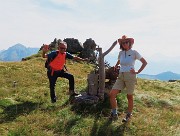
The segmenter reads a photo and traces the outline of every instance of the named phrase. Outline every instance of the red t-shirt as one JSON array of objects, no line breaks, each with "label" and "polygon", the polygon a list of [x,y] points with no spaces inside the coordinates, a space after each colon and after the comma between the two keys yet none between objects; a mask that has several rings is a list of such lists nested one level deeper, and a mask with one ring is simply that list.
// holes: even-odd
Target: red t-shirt
[{"label": "red t-shirt", "polygon": [[66,53],[58,53],[57,57],[50,63],[50,67],[54,70],[62,70],[64,68],[66,56]]}]

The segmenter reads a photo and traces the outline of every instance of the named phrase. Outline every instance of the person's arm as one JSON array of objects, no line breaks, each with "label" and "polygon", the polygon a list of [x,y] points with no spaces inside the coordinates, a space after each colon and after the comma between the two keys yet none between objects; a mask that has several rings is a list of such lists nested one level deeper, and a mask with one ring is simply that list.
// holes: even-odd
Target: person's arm
[{"label": "person's arm", "polygon": [[138,74],[144,69],[147,64],[147,61],[143,58],[142,58],[139,60],[143,63],[142,64],[140,68],[136,74]]},{"label": "person's arm", "polygon": [[[121,52],[119,52],[118,57],[118,59],[115,66],[114,65],[114,70],[115,72],[118,68],[119,70],[120,60],[120,56]],[[117,42],[114,42],[115,45]]]},{"label": "person's arm", "polygon": [[140,59],[140,60],[142,64],[139,70],[138,70],[136,73],[134,69],[131,69],[131,73],[135,74],[139,74],[146,66],[147,65],[147,61],[143,58]]},{"label": "person's arm", "polygon": [[88,59],[86,57],[85,59],[75,56],[72,58],[77,61],[88,61]]},{"label": "person's arm", "polygon": [[102,56],[105,56],[115,47],[118,42],[118,40],[114,41],[110,48],[102,54],[104,55]]},{"label": "person's arm", "polygon": [[118,60],[115,66],[116,69],[120,63],[120,60]]}]

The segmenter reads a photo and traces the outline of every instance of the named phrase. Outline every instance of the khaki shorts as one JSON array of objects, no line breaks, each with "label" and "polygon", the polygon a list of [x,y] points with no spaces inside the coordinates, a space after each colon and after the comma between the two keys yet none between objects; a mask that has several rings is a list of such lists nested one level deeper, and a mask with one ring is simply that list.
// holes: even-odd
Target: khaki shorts
[{"label": "khaki shorts", "polygon": [[[112,89],[117,90],[121,90],[122,93],[131,94],[133,94],[135,88],[136,82],[137,84],[136,74],[133,74],[129,72],[120,72],[116,81],[113,87],[112,88]],[[126,91],[125,89],[126,87]]]}]

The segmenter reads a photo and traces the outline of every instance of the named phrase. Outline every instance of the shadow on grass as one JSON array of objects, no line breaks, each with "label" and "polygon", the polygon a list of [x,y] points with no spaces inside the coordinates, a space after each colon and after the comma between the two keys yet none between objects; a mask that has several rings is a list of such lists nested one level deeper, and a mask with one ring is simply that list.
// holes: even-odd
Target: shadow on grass
[{"label": "shadow on grass", "polygon": [[[108,97],[106,96],[104,100],[105,101],[99,101],[99,102],[94,104],[82,103],[72,103],[71,110],[75,112],[75,113],[80,115],[83,116],[94,115],[94,117],[99,118],[101,116],[108,116],[110,111],[110,105]],[[72,98],[70,98],[70,101],[72,101]]]},{"label": "shadow on grass", "polygon": [[[77,114],[86,116],[89,115],[93,115],[98,118],[101,117],[109,117],[111,109],[110,106],[110,102],[109,98],[107,94],[105,94],[104,101],[99,101],[99,102],[95,104],[79,103],[75,104],[77,103],[72,103],[71,110],[75,112]],[[119,109],[118,107],[118,112],[122,112],[123,111],[127,108],[127,103],[124,101],[126,101],[126,97],[125,97],[121,95],[120,94],[117,98],[117,102]],[[73,101],[71,97],[69,101]]]},{"label": "shadow on grass", "polygon": [[129,124],[125,123],[123,124],[122,124],[117,128],[116,129],[112,134],[114,136],[124,136],[125,131],[128,129],[128,125]]},{"label": "shadow on grass", "polygon": [[[80,103],[76,104],[72,103],[71,110],[76,114],[81,115],[82,118],[74,118],[67,121],[64,128],[66,129],[64,130],[65,129],[61,130],[60,126],[57,131],[58,132],[62,132],[63,130],[66,134],[70,135],[71,133],[71,128],[77,124],[83,118],[85,118],[89,116],[94,116],[94,120],[93,125],[91,123],[92,128],[91,131],[90,136],[123,136],[125,131],[127,127],[127,124],[125,124],[119,123],[119,126],[117,128],[108,118],[110,114],[110,107],[109,98],[106,96],[104,101],[103,102],[99,102],[96,104],[88,104]],[[72,99],[71,97],[68,102],[65,103],[61,106],[63,107],[68,105]],[[123,104],[122,100],[120,103],[120,106],[123,107],[121,104]],[[125,109],[120,109],[123,110]]]},{"label": "shadow on grass", "polygon": [[9,105],[10,106],[3,107],[3,109],[2,116],[4,117],[1,117],[0,123],[8,122],[12,121],[18,117],[19,116],[24,114],[28,114],[32,111],[36,109],[38,108],[36,107],[40,104],[36,103],[28,102],[22,102],[24,103]]},{"label": "shadow on grass", "polygon": [[74,118],[70,120],[69,120],[66,125],[65,128],[66,128],[65,131],[66,134],[71,134],[71,131],[70,133],[72,126],[76,125],[79,121],[81,119]]},{"label": "shadow on grass", "polygon": [[[79,103],[72,103],[74,102],[73,98],[75,97],[70,97],[65,103],[60,106],[53,106],[49,109],[45,109],[48,110],[58,111],[61,110],[67,107],[69,107],[72,112],[79,116],[66,117],[63,120],[63,117],[61,115],[59,118],[56,125],[55,133],[60,134],[72,135],[76,135],[76,132],[72,132],[81,128],[79,128],[78,124],[86,118],[92,118],[93,124],[89,124],[91,126],[90,134],[87,135],[94,136],[112,136],[110,135],[117,136],[123,136],[126,129],[126,124],[122,124],[121,122],[113,122],[108,119],[111,110],[110,107],[109,98],[106,94],[105,97],[104,101],[99,101],[99,102],[95,104]],[[126,100],[126,96],[119,95],[117,100],[118,102],[118,107],[119,105],[118,111],[121,112],[125,110],[125,105],[127,105]],[[87,124],[83,124],[86,126],[89,125]],[[81,131],[80,133],[79,131],[79,135],[81,135]],[[82,133],[83,136],[85,134],[83,133]],[[68,112],[67,115],[68,116]]]},{"label": "shadow on grass", "polygon": [[83,118],[74,116],[75,117],[68,118],[68,120],[64,121],[66,120],[59,119],[57,125],[56,123],[56,128],[54,132],[56,133],[54,134],[61,135],[65,135],[70,136],[79,135],[77,136],[82,135],[84,135],[84,133],[82,134],[83,133],[78,131],[79,129],[83,129],[79,131],[83,131],[82,130],[86,131],[86,130],[80,127],[76,128],[78,127],[73,127],[79,125],[79,123],[83,121]]},{"label": "shadow on grass", "polygon": [[116,128],[113,126],[111,121],[108,121],[108,120],[101,125],[98,125],[98,119],[96,119],[95,118],[94,123],[90,136],[124,136],[124,133],[127,127],[127,124],[125,123],[120,125]]}]

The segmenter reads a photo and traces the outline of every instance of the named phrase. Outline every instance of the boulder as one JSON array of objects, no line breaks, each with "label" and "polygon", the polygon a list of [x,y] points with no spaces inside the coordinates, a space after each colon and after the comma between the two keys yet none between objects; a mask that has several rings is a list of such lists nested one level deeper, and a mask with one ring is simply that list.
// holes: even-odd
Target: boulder
[{"label": "boulder", "polygon": [[96,51],[96,46],[97,46],[95,42],[95,41],[90,38],[89,39],[85,39],[87,40],[83,43],[83,47],[84,47],[80,54],[79,53],[79,57],[83,58],[87,58],[91,61],[89,62],[95,62],[96,58],[95,49]]},{"label": "boulder", "polygon": [[83,50],[83,46],[82,45],[78,40],[79,39],[69,38],[65,38],[63,41],[67,43],[67,52],[74,54],[76,54],[82,51]]},{"label": "boulder", "polygon": [[49,44],[49,48],[50,50],[54,50],[57,49],[58,45],[59,42],[63,40],[55,38],[54,41]]}]

